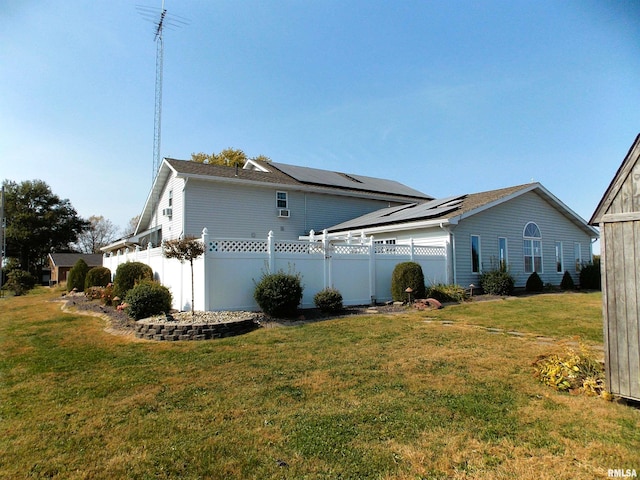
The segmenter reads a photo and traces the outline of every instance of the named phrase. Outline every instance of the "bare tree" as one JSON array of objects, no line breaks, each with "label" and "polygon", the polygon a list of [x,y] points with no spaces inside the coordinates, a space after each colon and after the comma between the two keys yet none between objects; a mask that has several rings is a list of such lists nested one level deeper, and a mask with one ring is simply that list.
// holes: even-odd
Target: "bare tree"
[{"label": "bare tree", "polygon": [[167,258],[177,258],[181,263],[188,259],[191,269],[191,279],[192,287],[191,291],[192,295],[191,302],[191,306],[192,318],[195,314],[194,309],[194,282],[193,261],[202,255],[205,251],[204,245],[200,239],[196,237],[186,237],[182,239],[169,240],[163,241],[163,255]]},{"label": "bare tree", "polygon": [[78,236],[77,245],[83,253],[101,253],[100,248],[109,244],[116,238],[118,231],[117,227],[109,220],[101,216],[93,216],[88,218],[89,226]]},{"label": "bare tree", "polygon": [[135,232],[141,215],[137,215],[129,220],[128,224],[124,227],[123,235],[126,237],[132,236]]}]

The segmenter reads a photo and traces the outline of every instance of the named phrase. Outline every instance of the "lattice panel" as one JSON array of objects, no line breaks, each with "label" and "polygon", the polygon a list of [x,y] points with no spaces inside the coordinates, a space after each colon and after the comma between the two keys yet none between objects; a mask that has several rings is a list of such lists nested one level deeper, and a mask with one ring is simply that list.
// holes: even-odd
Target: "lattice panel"
[{"label": "lattice panel", "polygon": [[411,252],[411,247],[407,245],[380,244],[374,245],[374,250],[376,254],[401,255],[410,256]]},{"label": "lattice panel", "polygon": [[333,246],[333,253],[340,255],[344,255],[357,254],[355,255],[368,254],[369,252],[369,247],[365,245],[342,245],[338,244]]},{"label": "lattice panel", "polygon": [[267,244],[265,241],[255,240],[215,240],[209,242],[209,252],[222,253],[267,253]]},{"label": "lattice panel", "polygon": [[445,248],[437,246],[414,246],[414,254],[421,256],[445,256]]}]

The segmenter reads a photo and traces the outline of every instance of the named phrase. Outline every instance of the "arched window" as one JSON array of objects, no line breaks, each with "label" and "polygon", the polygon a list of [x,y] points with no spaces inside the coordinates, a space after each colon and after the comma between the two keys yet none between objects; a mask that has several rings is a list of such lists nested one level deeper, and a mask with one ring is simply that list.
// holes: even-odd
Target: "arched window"
[{"label": "arched window", "polygon": [[542,245],[541,247],[542,236],[539,227],[534,222],[530,222],[525,225],[523,233],[523,241],[524,263],[525,273],[534,273],[532,272],[542,273]]}]

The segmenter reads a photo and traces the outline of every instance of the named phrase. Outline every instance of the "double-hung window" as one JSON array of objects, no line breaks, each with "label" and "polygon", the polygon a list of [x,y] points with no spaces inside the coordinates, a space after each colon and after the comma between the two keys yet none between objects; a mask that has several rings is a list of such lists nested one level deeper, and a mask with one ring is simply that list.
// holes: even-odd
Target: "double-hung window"
[{"label": "double-hung window", "polygon": [[523,236],[524,269],[526,273],[542,273],[542,236],[539,228],[534,222],[530,222],[525,225]]},{"label": "double-hung window", "polygon": [[276,208],[281,209],[287,209],[288,207],[288,196],[287,192],[281,191],[277,191],[276,194]]}]

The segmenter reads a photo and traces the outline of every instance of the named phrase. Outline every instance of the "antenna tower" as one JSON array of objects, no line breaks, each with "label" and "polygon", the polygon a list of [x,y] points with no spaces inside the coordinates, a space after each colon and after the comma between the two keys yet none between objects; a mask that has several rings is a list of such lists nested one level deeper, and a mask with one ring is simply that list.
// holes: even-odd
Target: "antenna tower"
[{"label": "antenna tower", "polygon": [[188,24],[187,20],[177,17],[169,16],[164,6],[164,0],[162,0],[161,8],[158,16],[158,11],[149,7],[137,6],[139,13],[148,20],[154,22],[154,39],[156,46],[155,96],[154,125],[153,157],[152,174],[152,185],[160,166],[161,160],[161,128],[162,106],[163,72],[163,59],[164,53],[163,34],[165,26],[176,27]]}]

